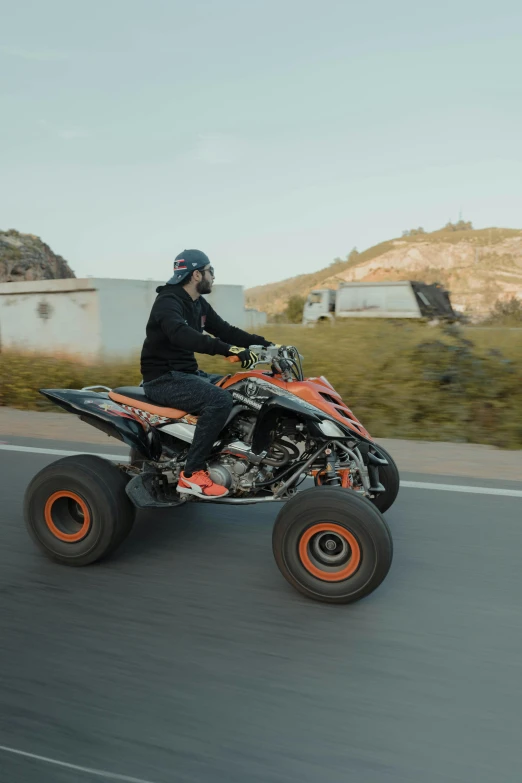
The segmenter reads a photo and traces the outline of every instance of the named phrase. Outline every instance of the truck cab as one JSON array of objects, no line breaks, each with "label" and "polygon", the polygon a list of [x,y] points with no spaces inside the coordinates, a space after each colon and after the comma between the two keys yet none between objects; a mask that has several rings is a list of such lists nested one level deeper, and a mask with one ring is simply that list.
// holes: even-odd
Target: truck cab
[{"label": "truck cab", "polygon": [[330,288],[311,291],[306,300],[303,311],[303,324],[309,324],[327,320],[332,321],[335,314],[336,292]]}]

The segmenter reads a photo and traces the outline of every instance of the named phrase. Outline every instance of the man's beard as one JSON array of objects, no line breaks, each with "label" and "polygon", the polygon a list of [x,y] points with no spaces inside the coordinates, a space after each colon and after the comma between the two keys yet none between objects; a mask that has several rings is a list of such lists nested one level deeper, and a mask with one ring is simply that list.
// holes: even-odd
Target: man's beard
[{"label": "man's beard", "polygon": [[196,284],[196,288],[198,295],[202,295],[211,293],[212,288],[212,284],[206,279],[204,278]]}]

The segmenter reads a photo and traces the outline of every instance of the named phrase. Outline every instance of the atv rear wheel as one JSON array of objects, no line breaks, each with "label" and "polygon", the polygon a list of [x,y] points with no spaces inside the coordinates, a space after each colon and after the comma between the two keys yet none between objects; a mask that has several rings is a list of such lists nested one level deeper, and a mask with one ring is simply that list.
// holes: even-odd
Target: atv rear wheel
[{"label": "atv rear wheel", "polygon": [[379,477],[379,481],[385,488],[385,492],[376,494],[372,501],[382,514],[392,506],[396,499],[400,488],[400,475],[396,464],[390,454],[379,444],[375,444],[376,450],[387,460],[388,465],[378,467]]},{"label": "atv rear wheel", "polygon": [[349,603],[357,601],[374,591],[386,577],[392,561],[393,545],[390,532],[382,515],[369,501],[339,487],[316,487],[300,493],[285,504],[274,523],[272,543],[275,560],[282,574],[292,586],[308,597],[320,601],[334,603]]},{"label": "atv rear wheel", "polygon": [[69,565],[80,566],[88,565],[112,553],[130,533],[136,512],[125,491],[127,478],[121,470],[106,460],[93,455],[78,455],[59,460],[46,467],[33,478],[25,494],[24,505],[25,522],[31,536],[38,546],[52,559]]}]

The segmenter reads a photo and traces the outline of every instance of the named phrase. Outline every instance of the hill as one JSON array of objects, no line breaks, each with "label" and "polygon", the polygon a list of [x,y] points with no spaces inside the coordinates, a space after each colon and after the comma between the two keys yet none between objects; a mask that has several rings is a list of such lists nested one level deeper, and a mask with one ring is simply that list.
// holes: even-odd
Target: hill
[{"label": "hill", "polygon": [[473,229],[464,224],[465,228],[449,224],[446,228],[429,233],[417,233],[383,242],[360,253],[352,253],[348,259],[335,262],[317,272],[298,276],[278,282],[252,288],[246,291],[247,306],[265,311],[271,315],[283,312],[290,296],[298,294],[304,296],[315,288],[337,288],[340,282],[370,281],[374,282],[413,279],[429,283],[440,282],[450,291],[453,305],[460,310],[476,315],[483,315],[490,311],[496,301],[517,296],[522,299],[522,230],[497,228]]},{"label": "hill", "polygon": [[24,234],[13,229],[6,231],[0,231],[0,282],[14,282],[70,278],[74,278],[75,274],[64,259],[53,252],[39,237],[29,234]]}]

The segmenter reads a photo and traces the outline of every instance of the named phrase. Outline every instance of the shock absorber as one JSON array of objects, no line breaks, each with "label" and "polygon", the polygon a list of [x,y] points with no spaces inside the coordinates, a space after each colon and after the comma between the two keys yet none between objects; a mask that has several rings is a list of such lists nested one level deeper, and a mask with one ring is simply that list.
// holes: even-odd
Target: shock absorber
[{"label": "shock absorber", "polygon": [[341,478],[338,472],[338,464],[337,455],[335,449],[326,448],[325,453],[325,469],[321,476],[323,485],[334,486],[341,486],[342,484]]}]

